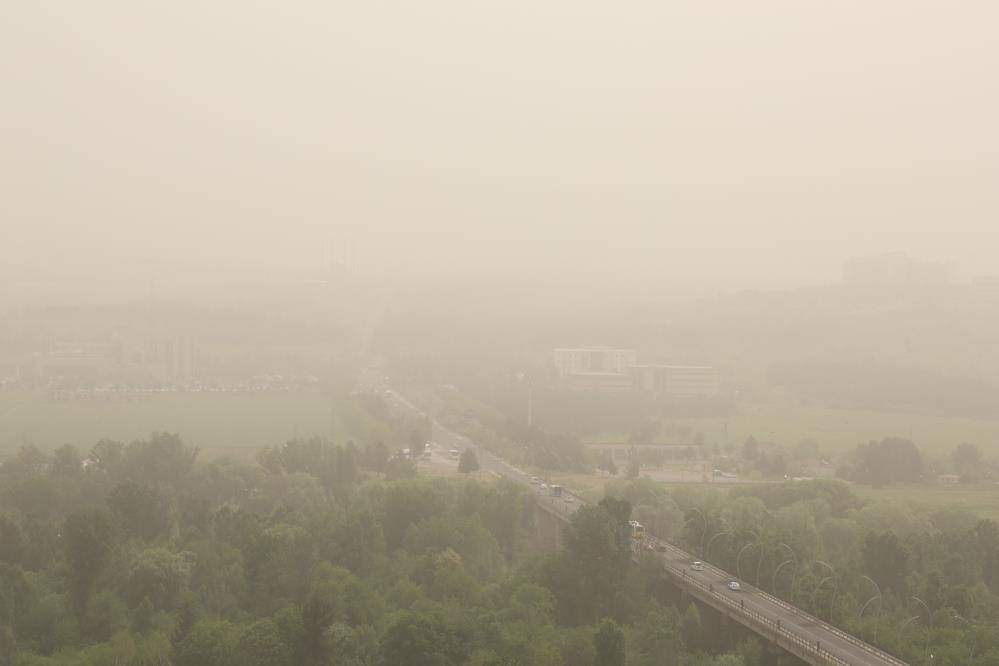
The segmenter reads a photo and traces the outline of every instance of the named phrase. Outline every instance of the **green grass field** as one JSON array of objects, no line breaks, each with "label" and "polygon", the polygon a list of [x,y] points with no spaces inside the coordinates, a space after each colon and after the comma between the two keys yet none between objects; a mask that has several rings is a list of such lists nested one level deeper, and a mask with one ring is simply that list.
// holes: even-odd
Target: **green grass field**
[{"label": "green grass field", "polygon": [[44,394],[24,392],[0,392],[0,454],[9,453],[25,443],[33,443],[46,451],[68,442],[85,451],[101,438],[129,441],[147,436],[154,431],[178,432],[189,444],[200,447],[207,452],[250,450],[282,442],[294,437],[331,436],[339,442],[358,437],[368,425],[363,415],[350,402],[337,402],[317,392],[244,394],[202,393],[157,394],[134,402],[95,400],[79,400],[68,402],[50,402]]},{"label": "green grass field", "polygon": [[[970,419],[906,413],[778,405],[747,405],[740,407],[737,413],[727,418],[676,418],[677,422],[689,424],[695,432],[701,432],[707,442],[724,443],[727,437],[729,442],[740,446],[750,434],[760,441],[771,441],[790,448],[803,439],[817,440],[824,454],[834,458],[861,443],[890,436],[911,437],[928,458],[946,457],[960,442],[976,443],[989,458],[999,458],[999,419]],[[599,442],[627,441],[627,434],[610,433],[587,437],[586,441]]]},{"label": "green grass field", "polygon": [[932,510],[955,505],[960,505],[983,517],[999,520],[999,484],[984,484],[972,485],[957,484],[951,485],[916,486],[902,486],[872,489],[864,486],[852,486],[853,493],[866,499],[895,501],[908,504],[914,508],[920,508]]},{"label": "green grass field", "polygon": [[[956,484],[951,485],[899,486],[872,489],[868,486],[851,485],[852,492],[865,500],[885,500],[906,504],[919,511],[931,511],[957,505],[963,506],[981,517],[999,520],[999,484],[982,484],[972,485]],[[551,480],[580,493],[588,501],[597,501],[603,496],[607,478],[596,475],[574,474],[557,474],[551,474]],[[723,491],[739,487],[739,484],[708,483],[680,483],[661,482],[666,487],[700,487]]]}]

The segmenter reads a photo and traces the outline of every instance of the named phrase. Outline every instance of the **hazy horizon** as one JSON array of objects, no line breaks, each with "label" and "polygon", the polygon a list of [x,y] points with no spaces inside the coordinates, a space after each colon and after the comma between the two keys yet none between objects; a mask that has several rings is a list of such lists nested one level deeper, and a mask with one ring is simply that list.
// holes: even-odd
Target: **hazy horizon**
[{"label": "hazy horizon", "polygon": [[167,262],[282,269],[313,265],[345,255],[400,275],[470,279],[515,276],[765,284],[833,281],[849,256],[894,251],[957,263],[966,274],[991,273],[998,225],[999,140],[992,127],[999,100],[991,74],[999,63],[999,48],[992,35],[999,7],[987,2],[962,4],[962,12],[929,2],[825,3],[636,3],[626,9],[591,3],[472,3],[445,1],[419,5],[328,6],[324,3],[213,3],[193,12],[181,5],[13,3],[0,12],[8,34],[0,48],[5,91],[2,177],[9,187],[0,209],[6,223],[3,264],[64,267]]}]

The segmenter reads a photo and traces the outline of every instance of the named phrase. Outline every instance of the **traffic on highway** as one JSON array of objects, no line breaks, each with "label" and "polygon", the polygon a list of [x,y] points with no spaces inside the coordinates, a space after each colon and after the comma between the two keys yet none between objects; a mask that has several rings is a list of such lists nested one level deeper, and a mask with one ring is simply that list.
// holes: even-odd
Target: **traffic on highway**
[{"label": "traffic on highway", "polygon": [[[733,577],[730,573],[697,559],[682,549],[647,532],[632,520],[633,554],[635,560],[645,557],[657,557],[679,586],[690,591],[698,598],[811,663],[824,663],[854,666],[870,664],[898,666],[907,666],[904,662],[823,621],[800,610],[788,603]],[[568,490],[515,467],[475,445],[465,437],[433,422],[436,443],[442,448],[463,451],[467,448],[474,448],[482,469],[530,487],[538,498],[538,506],[567,522],[583,503],[582,499]],[[423,411],[395,390],[386,388],[383,395],[396,406],[423,415]]]}]

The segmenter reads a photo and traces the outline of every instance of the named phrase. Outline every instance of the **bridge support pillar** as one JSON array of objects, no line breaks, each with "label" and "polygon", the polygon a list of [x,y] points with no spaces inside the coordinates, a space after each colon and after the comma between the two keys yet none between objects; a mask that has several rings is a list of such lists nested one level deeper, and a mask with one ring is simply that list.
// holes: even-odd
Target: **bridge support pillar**
[{"label": "bridge support pillar", "polygon": [[765,641],[764,646],[764,652],[762,661],[764,666],[782,666],[782,664],[789,663],[787,653],[775,643],[769,641]]}]

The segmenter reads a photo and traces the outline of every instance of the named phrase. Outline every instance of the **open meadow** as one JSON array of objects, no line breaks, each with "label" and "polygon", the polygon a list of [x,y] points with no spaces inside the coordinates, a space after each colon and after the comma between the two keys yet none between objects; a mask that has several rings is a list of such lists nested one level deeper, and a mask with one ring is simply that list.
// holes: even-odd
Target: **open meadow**
[{"label": "open meadow", "polygon": [[[977,444],[987,458],[999,458],[999,419],[965,418],[898,412],[792,405],[757,404],[740,406],[733,415],[722,418],[675,418],[676,423],[689,425],[692,433],[701,433],[705,442],[723,444],[727,441],[738,447],[751,435],[761,442],[772,442],[789,448],[806,439],[816,440],[825,456],[834,458],[849,451],[859,444],[892,436],[911,438],[929,459],[945,457],[962,442]],[[605,433],[584,437],[587,442],[626,442],[629,435],[622,433]],[[662,443],[675,443],[665,435]]]},{"label": "open meadow", "polygon": [[120,396],[110,399],[80,399],[54,403],[43,392],[0,392],[0,455],[14,451],[21,445],[31,443],[47,451],[69,442],[84,451],[103,438],[129,441],[145,437],[154,431],[178,432],[187,443],[201,448],[206,456],[213,457],[224,454],[249,455],[258,448],[283,442],[294,437],[331,436],[337,443],[360,437],[375,425],[349,400],[334,399],[319,392],[214,393],[202,392],[147,394],[128,401]]},{"label": "open meadow", "polygon": [[[851,491],[863,499],[873,501],[883,500],[907,505],[914,509],[931,511],[948,507],[961,506],[984,518],[999,519],[999,485],[992,483],[975,484],[929,485],[902,485],[877,488],[855,484],[850,485]],[[603,474],[555,473],[548,476],[552,481],[572,490],[590,501],[598,501],[604,494],[605,486],[612,477]],[[711,488],[720,492],[744,486],[740,483],[727,483],[716,480],[708,483],[692,482],[660,482],[665,488],[692,487]]]}]

